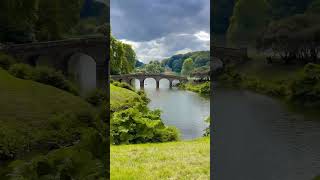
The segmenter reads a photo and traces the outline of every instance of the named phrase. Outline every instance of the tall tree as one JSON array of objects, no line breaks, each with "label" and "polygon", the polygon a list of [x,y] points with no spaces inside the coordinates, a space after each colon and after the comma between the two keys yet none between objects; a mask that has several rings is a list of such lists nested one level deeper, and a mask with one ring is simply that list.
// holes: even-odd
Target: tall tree
[{"label": "tall tree", "polygon": [[257,36],[261,31],[267,24],[269,20],[269,5],[266,0],[237,0],[236,4],[234,8],[233,15],[230,21],[230,25],[228,29],[227,39],[229,44],[235,46],[243,44],[252,43],[254,42]]},{"label": "tall tree", "polygon": [[194,68],[193,60],[190,58],[189,58],[185,60],[182,67],[182,72],[181,70],[182,75],[189,76],[192,71]]}]

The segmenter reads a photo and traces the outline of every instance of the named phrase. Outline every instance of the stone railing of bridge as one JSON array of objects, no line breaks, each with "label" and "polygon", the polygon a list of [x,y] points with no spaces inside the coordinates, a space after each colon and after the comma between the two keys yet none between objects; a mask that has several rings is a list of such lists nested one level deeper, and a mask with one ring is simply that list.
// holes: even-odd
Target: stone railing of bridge
[{"label": "stone railing of bridge", "polygon": [[169,87],[171,88],[173,85],[173,81],[175,80],[179,80],[179,82],[186,82],[189,80],[185,77],[172,75],[160,74],[144,74],[140,73],[142,74],[133,74],[115,75],[111,75],[111,79],[121,82],[125,82],[129,84],[132,84],[132,80],[138,79],[140,82],[140,88],[144,88],[144,82],[147,78],[151,78],[155,79],[156,83],[156,88],[159,88],[161,79],[165,79],[169,80]]}]

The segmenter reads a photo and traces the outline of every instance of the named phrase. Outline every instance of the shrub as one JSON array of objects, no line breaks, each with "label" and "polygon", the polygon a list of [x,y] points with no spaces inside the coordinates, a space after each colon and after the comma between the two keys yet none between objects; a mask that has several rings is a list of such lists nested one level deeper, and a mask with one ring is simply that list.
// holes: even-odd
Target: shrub
[{"label": "shrub", "polygon": [[103,102],[107,100],[107,93],[101,89],[97,89],[95,90],[90,93],[89,94],[86,98],[86,101],[95,106],[99,106],[103,104]]},{"label": "shrub", "polygon": [[77,90],[71,82],[65,78],[65,77],[60,71],[56,71],[53,69],[46,67],[38,67],[34,69],[33,74],[33,80],[44,84],[50,85],[55,87],[69,92],[75,95],[77,95],[79,94]]},{"label": "shrub", "polygon": [[1,67],[6,70],[8,70],[10,67],[12,65],[17,62],[16,61],[13,57],[12,57],[6,54],[4,54],[0,53],[0,67]]},{"label": "shrub", "polygon": [[128,83],[115,81],[111,84],[113,84],[115,86],[127,89],[133,91],[134,91],[134,88],[130,85]]},{"label": "shrub", "polygon": [[133,107],[114,113],[111,119],[110,136],[112,144],[131,144],[153,142],[160,142],[173,141],[178,139],[178,132],[176,128],[170,127],[165,126],[161,120],[160,115],[160,111],[150,111],[145,104],[140,103]]},{"label": "shrub", "polygon": [[15,161],[10,164],[10,170],[9,177],[12,179],[51,179],[101,179],[105,177],[106,173],[105,167],[102,161],[96,158],[88,151],[71,147],[72,148],[64,148],[51,152],[46,155],[42,156],[42,155],[37,156],[30,160],[24,161]]},{"label": "shrub", "polygon": [[14,76],[18,78],[25,79],[32,79],[33,77],[33,68],[29,65],[24,64],[20,63],[19,64],[15,64],[10,67],[9,69],[9,73]]},{"label": "shrub", "polygon": [[320,105],[320,65],[312,64],[307,64],[304,68],[304,69],[301,75],[289,86],[291,94],[290,95],[290,99],[295,102],[301,103],[305,105]]}]

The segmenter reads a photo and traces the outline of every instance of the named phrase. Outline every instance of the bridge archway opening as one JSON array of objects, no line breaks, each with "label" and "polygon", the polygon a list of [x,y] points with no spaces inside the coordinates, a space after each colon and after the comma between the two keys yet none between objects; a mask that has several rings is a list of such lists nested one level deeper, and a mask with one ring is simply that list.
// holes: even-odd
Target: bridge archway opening
[{"label": "bridge archway opening", "polygon": [[180,82],[181,84],[181,81],[177,79],[175,79],[172,81],[172,85],[175,86],[179,84]]},{"label": "bridge archway opening", "polygon": [[170,83],[169,79],[165,78],[161,78],[163,79],[160,79],[160,88],[168,89],[170,87]]},{"label": "bridge archway opening", "polygon": [[149,78],[144,79],[143,83],[144,85],[144,87],[151,88],[156,88],[156,79],[151,77],[147,77]]},{"label": "bridge archway opening", "polygon": [[70,77],[76,84],[79,87],[81,96],[82,95],[84,95],[91,91],[95,89],[97,84],[96,69],[96,64],[95,60],[91,57],[85,54],[81,53],[77,53],[73,55],[69,58],[68,65],[68,73]]}]

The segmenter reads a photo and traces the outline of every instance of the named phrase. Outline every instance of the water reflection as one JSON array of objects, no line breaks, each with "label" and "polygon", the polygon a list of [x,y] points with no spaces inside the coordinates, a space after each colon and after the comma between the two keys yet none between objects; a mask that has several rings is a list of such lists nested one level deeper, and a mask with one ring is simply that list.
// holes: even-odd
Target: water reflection
[{"label": "water reflection", "polygon": [[217,173],[214,175],[216,179],[227,180],[231,179],[246,180],[250,179],[271,180],[312,180],[313,177],[320,174],[320,126],[319,117],[310,118],[292,113],[283,104],[276,100],[262,95],[246,91],[240,91],[220,89],[216,89],[213,103],[216,132],[214,138],[216,153],[215,164],[218,164],[215,168]]},{"label": "water reflection", "polygon": [[[145,80],[145,85],[144,90],[149,98],[152,99],[148,106],[152,109],[161,109],[163,113],[162,114],[162,118],[165,124],[168,125],[177,127],[180,130],[182,139],[191,139],[203,136],[204,130],[208,125],[208,124],[204,122],[204,119],[210,115],[210,104],[209,99],[203,98],[192,92],[178,90],[176,87],[169,88],[169,81],[165,79],[160,80],[160,85],[158,90],[156,87],[156,80],[149,78]],[[140,88],[140,84],[139,80],[135,80],[135,86],[138,90]],[[173,84],[179,83],[178,81],[174,81]]]}]

